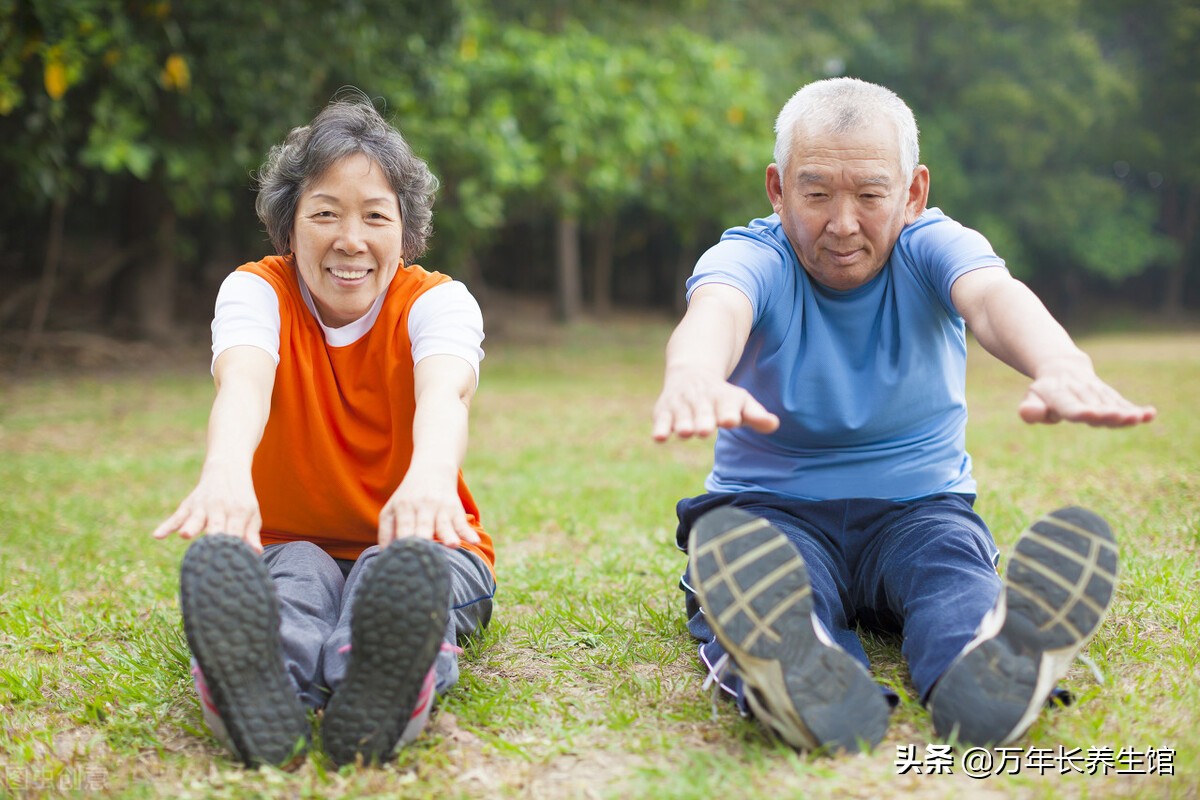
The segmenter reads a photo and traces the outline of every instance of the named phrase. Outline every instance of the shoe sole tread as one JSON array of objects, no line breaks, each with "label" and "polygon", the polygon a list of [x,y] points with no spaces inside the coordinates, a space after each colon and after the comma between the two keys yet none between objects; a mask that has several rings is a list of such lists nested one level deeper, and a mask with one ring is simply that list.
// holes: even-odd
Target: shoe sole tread
[{"label": "shoe sole tread", "polygon": [[889,709],[879,689],[862,664],[840,648],[822,642],[814,629],[812,592],[805,563],[786,537],[766,521],[737,508],[723,507],[704,515],[693,528],[689,545],[695,589],[712,628],[731,657],[746,686],[746,698],[756,716],[794,747],[838,749],[856,753],[864,743],[872,747],[881,741],[886,731]]},{"label": "shoe sole tread", "polygon": [[323,745],[336,764],[352,763],[360,755],[367,764],[387,758],[395,746],[417,702],[426,674],[437,656],[448,620],[450,585],[448,569],[436,543],[404,539],[387,546],[363,576],[352,613],[351,656],[344,681],[333,694],[323,718]]},{"label": "shoe sole tread", "polygon": [[1004,581],[1005,620],[995,636],[979,643],[954,662],[939,681],[930,702],[935,729],[944,739],[954,735],[963,743],[975,745],[1006,745],[1026,731],[1041,703],[1042,685],[1048,682],[1041,672],[1046,658],[1069,665],[1068,656],[1075,656],[1098,630],[1112,602],[1118,567],[1118,547],[1111,529],[1101,517],[1083,508],[1071,507],[1051,512],[1024,531],[1016,544]]},{"label": "shoe sole tread", "polygon": [[311,736],[307,715],[285,673],[280,642],[278,599],[262,561],[243,542],[230,536],[210,535],[195,541],[186,552],[181,567],[181,599],[186,639],[203,675],[213,701],[240,758],[248,765],[283,765],[306,747],[297,745]]}]

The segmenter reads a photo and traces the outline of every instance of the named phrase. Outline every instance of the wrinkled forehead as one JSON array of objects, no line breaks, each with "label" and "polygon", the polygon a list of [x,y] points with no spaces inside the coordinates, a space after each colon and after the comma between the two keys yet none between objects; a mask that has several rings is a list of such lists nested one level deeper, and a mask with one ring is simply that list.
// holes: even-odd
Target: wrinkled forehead
[{"label": "wrinkled forehead", "polygon": [[848,161],[871,162],[877,165],[886,165],[889,172],[900,173],[901,159],[899,134],[894,122],[883,114],[874,114],[847,121],[821,122],[800,122],[794,129],[790,163],[796,167],[811,161]]},{"label": "wrinkled forehead", "polygon": [[399,205],[399,198],[383,165],[366,153],[359,151],[338,158],[332,161],[303,184],[301,188],[302,198],[320,195],[332,195],[336,196],[352,194],[358,196],[370,195],[377,202],[388,202],[393,205]]}]

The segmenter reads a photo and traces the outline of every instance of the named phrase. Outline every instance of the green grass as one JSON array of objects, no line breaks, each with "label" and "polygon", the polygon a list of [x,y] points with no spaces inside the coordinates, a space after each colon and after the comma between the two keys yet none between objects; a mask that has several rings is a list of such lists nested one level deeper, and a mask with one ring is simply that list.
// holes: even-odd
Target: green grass
[{"label": "green grass", "polygon": [[475,408],[467,476],[497,544],[500,586],[493,626],[465,652],[462,683],[442,704],[425,736],[384,769],[332,772],[315,758],[293,773],[242,770],[205,734],[190,682],[177,602],[178,565],[186,543],[151,541],[148,532],[190,488],[198,473],[212,388],[203,351],[182,366],[4,379],[0,397],[0,794],[156,797],[351,797],[622,798],[966,796],[1193,797],[1200,793],[1200,667],[1200,414],[1200,335],[1111,335],[1083,340],[1103,374],[1130,397],[1158,405],[1162,417],[1142,430],[1121,431],[1024,426],[1015,414],[1024,381],[977,351],[971,354],[969,443],[981,488],[978,506],[1005,552],[1031,517],[1072,502],[1092,507],[1111,520],[1123,546],[1122,576],[1112,614],[1087,650],[1108,680],[1102,687],[1084,666],[1073,667],[1065,682],[1080,696],[1077,706],[1042,715],[1022,747],[1174,749],[1174,776],[1019,774],[972,780],[955,761],[954,775],[896,775],[897,746],[935,743],[928,716],[916,702],[894,638],[865,637],[879,677],[904,696],[882,745],[872,754],[831,759],[794,754],[703,691],[676,584],[684,560],[674,547],[674,502],[699,491],[712,454],[709,441],[655,445],[649,438],[649,413],[658,388],[668,321],[625,321],[549,332],[547,343],[513,338],[491,343]]}]

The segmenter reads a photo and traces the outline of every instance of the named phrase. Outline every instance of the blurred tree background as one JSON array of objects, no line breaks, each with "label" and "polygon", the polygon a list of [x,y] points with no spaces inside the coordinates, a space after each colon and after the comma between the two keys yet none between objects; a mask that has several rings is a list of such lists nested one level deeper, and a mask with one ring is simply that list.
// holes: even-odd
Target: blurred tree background
[{"label": "blurred tree background", "polygon": [[254,215],[250,179],[271,144],[310,119],[341,85],[355,85],[372,96],[442,179],[427,267],[462,277],[485,303],[502,294],[539,296],[564,320],[620,308],[679,309],[684,275],[724,228],[769,213],[762,176],[772,154],[774,113],[799,86],[813,79],[847,74],[889,85],[913,106],[922,130],[922,160],[932,168],[932,203],[989,236],[999,252],[1062,315],[1113,302],[1175,320],[1200,306],[1200,6],[1193,0],[708,0],[441,0],[240,3],[233,0],[0,0],[0,337],[31,355],[43,339],[63,330],[167,342],[209,317],[219,279],[237,265],[268,253],[268,243]]}]

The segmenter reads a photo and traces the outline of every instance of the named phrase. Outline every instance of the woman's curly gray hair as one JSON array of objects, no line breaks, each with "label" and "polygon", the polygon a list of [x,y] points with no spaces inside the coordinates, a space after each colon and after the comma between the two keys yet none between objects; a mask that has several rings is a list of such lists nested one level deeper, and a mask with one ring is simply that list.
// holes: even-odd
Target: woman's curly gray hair
[{"label": "woman's curly gray hair", "polygon": [[256,210],[277,253],[283,255],[291,253],[295,213],[301,192],[335,163],[348,156],[362,153],[380,166],[398,199],[403,224],[402,251],[405,260],[411,262],[423,254],[432,231],[432,208],[438,182],[424,161],[415,155],[400,133],[382,117],[366,95],[356,90],[343,90],[306,126],[293,128],[282,143],[272,147],[256,178],[257,191]]}]

